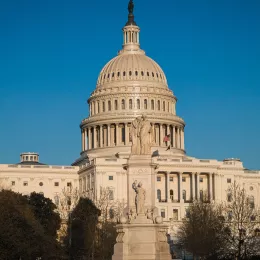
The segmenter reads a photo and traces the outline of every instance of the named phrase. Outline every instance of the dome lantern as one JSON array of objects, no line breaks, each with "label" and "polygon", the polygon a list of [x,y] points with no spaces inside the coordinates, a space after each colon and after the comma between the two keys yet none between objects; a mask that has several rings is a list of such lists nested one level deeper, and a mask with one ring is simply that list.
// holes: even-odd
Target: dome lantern
[{"label": "dome lantern", "polygon": [[133,15],[134,5],[133,0],[130,0],[128,5],[128,9],[129,13],[128,16],[128,20],[124,28],[123,29],[123,52],[124,50],[129,51],[135,51],[140,50],[139,37],[140,28],[139,28],[134,20],[134,13]]}]

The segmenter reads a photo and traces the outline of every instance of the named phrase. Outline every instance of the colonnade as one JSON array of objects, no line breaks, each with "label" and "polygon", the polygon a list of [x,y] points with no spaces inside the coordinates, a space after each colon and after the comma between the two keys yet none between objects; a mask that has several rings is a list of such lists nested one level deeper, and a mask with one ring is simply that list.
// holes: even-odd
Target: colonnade
[{"label": "colonnade", "polygon": [[[131,123],[113,123],[111,124],[106,124],[84,127],[82,130],[82,151],[98,148],[129,145],[131,144]],[[165,147],[171,146],[171,147],[184,150],[184,127],[180,126],[165,124],[156,123],[152,123],[151,143],[156,146],[160,146]],[[165,138],[168,134],[169,137]]]},{"label": "colonnade", "polygon": [[[212,173],[206,173],[190,172],[192,173],[182,172],[159,172],[158,174],[165,174],[165,200],[161,200],[161,202],[186,202],[194,200],[204,199],[204,195],[209,200],[216,198],[216,174]],[[177,190],[174,190],[170,185],[170,178],[177,174],[178,178]],[[207,187],[204,191],[200,182],[200,176],[207,176],[207,182],[206,187]],[[183,179],[184,175],[185,177],[189,176],[190,180],[188,184],[184,187],[183,183]],[[205,190],[208,192],[205,194]],[[186,197],[188,193],[189,197]],[[177,197],[176,195],[177,192]]]}]

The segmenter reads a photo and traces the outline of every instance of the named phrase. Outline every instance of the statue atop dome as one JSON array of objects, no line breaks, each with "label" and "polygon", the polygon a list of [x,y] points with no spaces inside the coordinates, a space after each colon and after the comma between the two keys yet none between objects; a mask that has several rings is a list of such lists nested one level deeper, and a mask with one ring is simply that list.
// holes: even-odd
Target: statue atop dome
[{"label": "statue atop dome", "polygon": [[136,24],[134,20],[134,13],[133,15],[134,8],[134,4],[133,0],[130,0],[128,4],[128,12],[129,12],[128,16],[128,20],[126,24],[126,26],[132,25],[136,26]]},{"label": "statue atop dome", "polygon": [[134,6],[133,0],[130,0],[128,6],[128,8],[129,14],[133,14]]}]

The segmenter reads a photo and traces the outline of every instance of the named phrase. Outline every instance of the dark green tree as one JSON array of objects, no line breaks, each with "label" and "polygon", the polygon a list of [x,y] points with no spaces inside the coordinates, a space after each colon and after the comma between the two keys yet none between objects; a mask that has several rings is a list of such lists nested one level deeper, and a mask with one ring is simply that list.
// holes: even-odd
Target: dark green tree
[{"label": "dark green tree", "polygon": [[66,243],[68,249],[68,253],[71,259],[95,259],[97,239],[97,230],[98,218],[100,211],[96,207],[92,201],[86,198],[80,198],[79,202],[72,212],[70,213]]},{"label": "dark green tree", "polygon": [[56,207],[56,205],[49,198],[45,198],[42,194],[33,192],[27,197],[29,205],[30,205],[35,217],[36,217],[44,229],[45,234],[56,240],[57,235],[57,231],[60,227],[61,223],[61,220],[59,215],[56,211],[55,213]]},{"label": "dark green tree", "polygon": [[47,235],[44,227],[39,220],[34,211],[35,210],[28,202],[28,197],[22,195],[8,190],[2,190],[0,194],[0,259],[7,260],[20,260],[18,259],[34,260],[39,257],[44,260],[59,259],[60,253],[57,252],[57,246],[56,241],[49,234]]}]

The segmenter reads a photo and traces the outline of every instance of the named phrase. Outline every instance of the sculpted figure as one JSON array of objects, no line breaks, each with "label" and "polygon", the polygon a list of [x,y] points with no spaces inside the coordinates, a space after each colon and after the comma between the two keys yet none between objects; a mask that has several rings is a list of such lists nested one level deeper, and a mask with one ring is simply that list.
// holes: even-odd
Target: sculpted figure
[{"label": "sculpted figure", "polygon": [[137,215],[146,213],[145,212],[145,208],[144,208],[146,192],[144,188],[143,189],[141,181],[137,186],[137,179],[133,184],[132,186],[136,193],[135,201],[136,207],[136,211]]},{"label": "sculpted figure", "polygon": [[149,155],[151,152],[151,141],[152,127],[150,123],[147,119],[145,115],[141,116],[143,117],[137,117],[132,123],[131,132],[132,146],[131,153],[137,155]]},{"label": "sculpted figure", "polygon": [[133,0],[130,0],[128,6],[128,8],[129,14],[133,14],[134,6]]},{"label": "sculpted figure", "polygon": [[132,146],[131,150],[132,154],[139,155],[141,150],[140,137],[140,129],[141,117],[137,117],[132,123],[131,130],[130,135],[131,133]]},{"label": "sculpted figure", "polygon": [[150,135],[152,131],[152,128],[150,123],[147,119],[145,115],[143,115],[142,118],[140,130],[140,141],[141,149],[140,154],[145,155],[149,155],[151,152],[151,140]]}]

